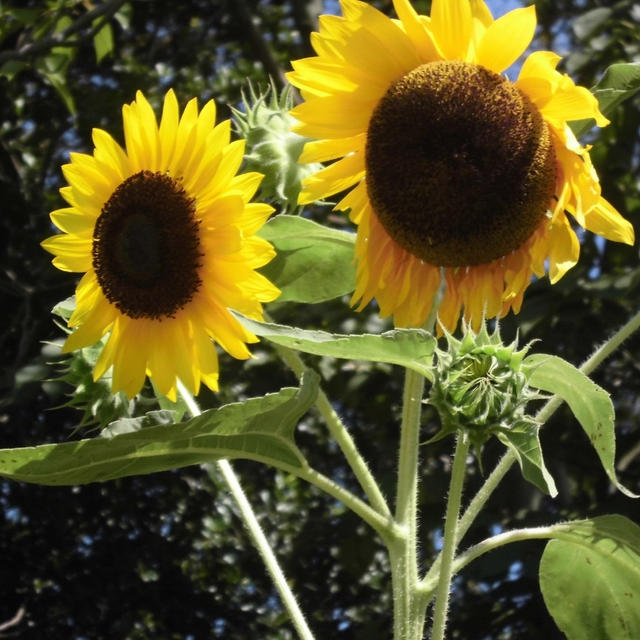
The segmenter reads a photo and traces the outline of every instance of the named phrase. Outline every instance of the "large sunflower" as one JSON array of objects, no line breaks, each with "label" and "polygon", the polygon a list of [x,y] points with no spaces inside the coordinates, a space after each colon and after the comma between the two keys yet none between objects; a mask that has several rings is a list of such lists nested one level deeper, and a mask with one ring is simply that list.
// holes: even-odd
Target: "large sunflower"
[{"label": "large sunflower", "polygon": [[518,311],[532,275],[543,276],[546,263],[553,284],[579,259],[579,245],[569,213],[578,224],[611,240],[633,244],[633,228],[600,194],[600,187],[586,148],[578,143],[567,122],[592,117],[600,127],[608,124],[592,94],[555,70],[560,58],[547,50],[530,54],[514,83],[501,74],[527,49],[537,24],[534,7],[513,10],[495,21],[483,0],[433,0],[430,17],[417,14],[408,0],[392,0],[399,20],[390,19],[368,4],[355,0],[341,0],[343,16],[322,16],[311,41],[317,56],[293,62],[288,78],[301,91],[305,101],[291,112],[301,122],[295,131],[317,140],[307,143],[301,162],[339,160],[305,180],[301,204],[350,190],[335,208],[349,211],[356,226],[357,287],[352,301],[362,307],[376,297],[382,316],[393,315],[396,326],[421,326],[429,313],[443,273],[447,288],[439,312],[440,322],[452,330],[461,313],[476,326],[481,319]]},{"label": "large sunflower", "polygon": [[230,142],[230,124],[228,120],[215,126],[216,104],[210,100],[199,113],[196,99],[189,101],[181,117],[174,91],[167,92],[159,128],[151,106],[139,91],[134,102],[122,107],[126,152],[103,130],[93,129],[94,154],[71,153],[71,162],[62,167],[68,185],[59,191],[69,206],[51,213],[52,222],[65,233],[46,239],[41,245],[56,256],[52,263],[62,271],[85,272],[76,289],[76,308],[68,323],[74,329],[62,349],[67,352],[95,343],[110,332],[93,372],[97,380],[112,366],[112,389],[134,397],[148,374],[162,394],[175,399],[177,379],[197,394],[201,381],[214,390],[218,387],[218,359],[213,340],[235,358],[250,357],[246,344],[258,339],[242,327],[227,309],[232,308],[256,319],[262,319],[262,303],[275,299],[280,291],[255,270],[274,256],[272,245],[254,235],[273,211],[267,204],[249,203],[263,176],[258,173],[235,175],[243,158],[244,140]]}]

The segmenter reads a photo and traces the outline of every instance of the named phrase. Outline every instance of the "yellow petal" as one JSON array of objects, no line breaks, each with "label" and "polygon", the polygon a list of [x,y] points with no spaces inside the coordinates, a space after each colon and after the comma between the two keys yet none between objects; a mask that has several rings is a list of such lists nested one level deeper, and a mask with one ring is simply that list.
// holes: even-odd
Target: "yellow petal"
[{"label": "yellow petal", "polygon": [[160,153],[159,166],[160,171],[168,168],[174,149],[179,121],[179,109],[177,99],[174,92],[171,88],[166,94],[164,99],[163,108],[159,130]]},{"label": "yellow petal", "polygon": [[299,163],[323,162],[344,156],[349,153],[362,149],[366,141],[366,133],[360,133],[355,136],[339,139],[329,139],[313,141],[306,143],[302,153],[299,158]]},{"label": "yellow petal", "polygon": [[573,121],[583,119],[594,118],[599,127],[605,126],[610,122],[599,111],[598,102],[594,95],[587,89],[580,86],[576,86],[568,76],[564,76],[557,90],[546,104],[540,108],[544,117],[559,122]]},{"label": "yellow petal", "polygon": [[466,60],[472,34],[472,19],[471,8],[468,0],[433,0],[431,11],[431,23],[434,36],[440,50],[446,59],[453,60]]},{"label": "yellow petal", "polygon": [[100,296],[96,304],[83,319],[83,323],[68,336],[62,349],[63,353],[68,353],[78,349],[91,346],[97,343],[108,329],[113,322],[115,315],[113,308],[103,296]]},{"label": "yellow petal", "polygon": [[261,203],[251,203],[246,205],[238,223],[242,231],[245,238],[254,234],[265,224],[268,219],[274,212],[274,208],[269,205]]},{"label": "yellow petal", "polygon": [[53,223],[61,230],[67,233],[72,234],[84,235],[88,234],[92,235],[96,219],[92,216],[83,214],[74,208],[61,208],[50,213],[50,217]]},{"label": "yellow petal", "polygon": [[484,28],[488,28],[492,24],[494,20],[490,10],[484,0],[470,0],[470,3],[473,20],[479,22]]},{"label": "yellow petal", "polygon": [[146,365],[148,350],[148,332],[147,328],[148,322],[126,318],[126,321],[122,320],[122,328],[114,354],[113,363],[112,392],[124,391],[128,398],[133,398],[141,389],[145,380]]},{"label": "yellow petal", "polygon": [[92,261],[92,256],[91,251],[93,239],[64,234],[60,234],[46,239],[41,242],[41,246],[47,251],[57,256],[53,261],[54,265],[64,271],[75,271],[79,272],[86,271],[91,267]]},{"label": "yellow petal", "polygon": [[176,374],[173,359],[171,337],[168,327],[170,323],[166,321],[153,321],[150,325],[150,344],[154,344],[154,348],[150,349],[147,366],[151,377],[156,387],[162,394],[171,399],[176,397]]},{"label": "yellow petal", "polygon": [[355,99],[350,93],[337,93],[328,97],[316,98],[298,105],[289,113],[300,122],[294,127],[295,131],[307,136],[317,138],[343,138],[357,135],[366,132],[370,117],[377,102],[376,99],[365,101]]},{"label": "yellow petal", "polygon": [[299,197],[299,204],[307,204],[333,194],[338,193],[348,188],[364,177],[365,172],[363,152],[347,156],[304,180],[303,184],[304,188]]},{"label": "yellow petal", "polygon": [[578,259],[580,246],[578,240],[569,223],[565,215],[561,215],[554,223],[550,233],[549,256],[549,277],[552,284],[556,282],[570,269],[576,264]]},{"label": "yellow petal", "polygon": [[440,59],[430,31],[415,10],[409,0],[393,0],[393,4],[396,12],[405,29],[408,36],[416,50],[422,62],[426,62]]},{"label": "yellow petal", "polygon": [[533,37],[536,25],[536,19],[535,6],[531,6],[513,10],[493,22],[486,30],[476,52],[477,63],[499,74],[509,67],[521,56],[529,45]]},{"label": "yellow petal", "polygon": [[135,105],[134,105],[139,125],[139,134],[141,143],[144,148],[145,168],[151,171],[156,171],[160,169],[160,153],[158,137],[158,128],[155,114],[151,106],[141,91],[137,91]]},{"label": "yellow petal", "polygon": [[633,226],[624,218],[619,213],[612,205],[601,197],[599,203],[589,211],[585,217],[585,225],[587,229],[609,240],[633,245],[635,240]]},{"label": "yellow petal", "polygon": [[92,131],[92,138],[95,146],[94,153],[95,158],[101,163],[111,168],[115,173],[118,181],[122,181],[132,173],[129,160],[122,148],[115,141],[108,133],[95,127]]},{"label": "yellow petal", "polygon": [[229,190],[236,191],[240,191],[245,202],[247,202],[253,197],[264,177],[263,174],[256,172],[249,172],[234,177],[229,185]]}]

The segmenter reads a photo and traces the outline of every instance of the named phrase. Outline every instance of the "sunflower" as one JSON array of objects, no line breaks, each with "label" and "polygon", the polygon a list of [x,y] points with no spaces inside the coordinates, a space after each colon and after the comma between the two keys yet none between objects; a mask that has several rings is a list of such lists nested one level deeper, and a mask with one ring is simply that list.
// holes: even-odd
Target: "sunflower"
[{"label": "sunflower", "polygon": [[201,381],[215,391],[218,386],[218,360],[214,341],[235,358],[244,359],[251,355],[246,345],[258,339],[242,327],[227,309],[232,308],[258,320],[262,318],[262,303],[275,299],[280,291],[255,270],[275,256],[272,245],[255,235],[273,211],[267,204],[249,203],[263,177],[258,172],[236,175],[243,158],[244,140],[230,142],[230,121],[215,125],[216,107],[210,100],[199,113],[196,98],[189,102],[180,118],[176,96],[171,89],[165,96],[160,126],[144,94],[138,91],[135,101],[122,107],[126,152],[103,130],[93,129],[94,154],[71,153],[71,162],[61,167],[68,184],[59,191],[69,206],[50,213],[52,221],[63,233],[47,239],[41,245],[55,256],[52,263],[61,270],[84,273],[76,289],[76,305],[68,325],[74,329],[64,344],[64,353],[94,344],[109,333],[93,371],[96,381],[112,367],[112,389],[133,397],[141,388],[147,374],[162,394],[175,400],[178,379],[192,392],[198,393]]},{"label": "sunflower", "polygon": [[375,297],[382,316],[393,316],[396,326],[419,326],[426,320],[443,277],[447,287],[438,313],[442,325],[453,331],[461,313],[476,328],[483,317],[503,316],[511,309],[517,313],[533,275],[542,277],[547,267],[552,284],[559,280],[579,259],[579,243],[572,225],[576,223],[610,240],[633,244],[633,228],[603,197],[587,149],[578,143],[567,122],[592,117],[600,127],[608,124],[592,94],[555,69],[561,58],[549,51],[534,52],[525,59],[516,82],[502,75],[527,49],[536,28],[535,7],[516,9],[495,20],[483,0],[433,0],[430,17],[417,14],[408,0],[392,0],[399,19],[391,19],[363,1],[341,0],[342,16],[322,16],[311,41],[317,56],[295,61],[287,79],[300,90],[305,101],[292,110],[300,134],[317,139],[306,144],[300,162],[336,161],[307,179],[299,201],[303,204],[348,191],[334,208],[348,211],[356,227],[357,283],[352,302],[362,308]]}]

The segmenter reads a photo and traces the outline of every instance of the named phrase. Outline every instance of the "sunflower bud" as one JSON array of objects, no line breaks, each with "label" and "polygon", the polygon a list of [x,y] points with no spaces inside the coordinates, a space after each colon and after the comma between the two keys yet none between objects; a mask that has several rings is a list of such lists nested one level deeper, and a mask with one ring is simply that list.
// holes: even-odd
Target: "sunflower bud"
[{"label": "sunflower bud", "polygon": [[493,434],[504,440],[513,429],[518,431],[527,426],[536,427],[535,419],[525,413],[527,402],[542,397],[529,387],[525,370],[521,365],[529,347],[518,350],[516,341],[509,345],[503,345],[498,329],[489,335],[484,322],[478,334],[466,325],[463,338],[459,341],[446,331],[447,350],[436,349],[437,361],[435,380],[431,390],[429,401],[437,410],[441,418],[442,428],[434,439],[439,439],[452,432],[465,431],[476,448],[480,448]]},{"label": "sunflower bud", "polygon": [[298,160],[307,139],[291,131],[296,121],[289,113],[293,105],[291,87],[287,86],[279,96],[273,84],[264,94],[257,95],[252,87],[249,88],[249,100],[243,93],[244,112],[232,108],[240,135],[246,139],[245,170],[261,172],[265,177],[260,188],[260,198],[278,202],[282,213],[294,214],[298,208],[298,197],[303,179],[322,168],[319,163],[298,164]]}]

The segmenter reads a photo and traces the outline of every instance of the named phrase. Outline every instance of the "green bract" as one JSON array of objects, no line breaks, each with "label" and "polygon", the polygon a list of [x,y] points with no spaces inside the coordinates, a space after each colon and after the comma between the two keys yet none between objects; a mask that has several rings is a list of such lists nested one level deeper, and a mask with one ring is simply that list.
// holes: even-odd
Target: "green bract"
[{"label": "green bract", "polygon": [[441,429],[431,441],[438,440],[451,433],[465,433],[476,450],[481,464],[481,447],[490,437],[495,436],[516,455],[524,477],[545,492],[556,495],[555,484],[544,464],[538,433],[540,425],[535,418],[526,413],[526,406],[530,401],[544,397],[529,386],[530,368],[521,366],[530,345],[518,349],[517,340],[509,345],[503,345],[497,325],[494,333],[489,333],[484,323],[477,334],[469,326],[465,326],[462,340],[458,340],[445,331],[447,350],[436,349],[437,360],[434,383],[428,400],[438,411],[441,421]]},{"label": "green bract", "polygon": [[265,176],[260,188],[260,198],[276,201],[280,208],[279,213],[295,213],[298,209],[298,197],[303,179],[323,167],[318,163],[298,164],[298,160],[307,139],[290,131],[296,121],[288,112],[293,107],[290,85],[279,96],[273,84],[264,94],[258,96],[251,86],[248,99],[243,95],[245,113],[232,108],[240,135],[246,139],[245,170],[261,172]]},{"label": "green bract", "polygon": [[437,361],[435,381],[430,394],[429,402],[437,408],[443,426],[435,439],[460,430],[466,431],[473,445],[480,446],[493,435],[508,431],[517,424],[535,424],[535,420],[525,413],[526,404],[540,395],[529,389],[526,376],[521,366],[529,346],[518,350],[516,341],[508,346],[503,345],[497,328],[490,335],[484,324],[477,335],[470,327],[466,327],[462,340],[458,340],[446,331],[447,350],[436,349]]}]

